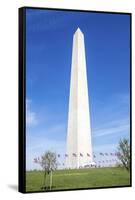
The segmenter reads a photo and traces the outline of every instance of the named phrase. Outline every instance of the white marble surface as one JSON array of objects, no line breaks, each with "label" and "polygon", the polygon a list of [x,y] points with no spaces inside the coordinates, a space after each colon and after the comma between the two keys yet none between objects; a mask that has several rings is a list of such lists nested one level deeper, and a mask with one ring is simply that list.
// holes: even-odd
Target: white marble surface
[{"label": "white marble surface", "polygon": [[[66,152],[68,156],[66,159],[66,164],[65,164],[67,168],[75,168],[84,167],[85,165],[89,165],[93,160],[92,150],[91,135],[90,117],[89,106],[88,90],[87,79],[86,62],[85,51],[85,47],[84,36],[80,29],[78,28],[75,33],[73,37],[72,63],[71,70],[70,92],[69,103],[68,125],[67,136],[67,152]],[[74,153],[75,155],[72,154]]]}]

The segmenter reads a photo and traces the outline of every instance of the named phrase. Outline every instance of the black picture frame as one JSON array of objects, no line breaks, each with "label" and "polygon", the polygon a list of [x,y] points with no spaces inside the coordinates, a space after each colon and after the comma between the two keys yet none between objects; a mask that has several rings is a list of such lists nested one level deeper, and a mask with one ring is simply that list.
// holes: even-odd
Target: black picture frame
[{"label": "black picture frame", "polygon": [[83,13],[87,12],[113,14],[120,14],[129,15],[130,17],[130,153],[131,157],[130,178],[130,185],[120,186],[102,187],[94,188],[96,187],[90,188],[69,189],[59,190],[51,190],[50,192],[80,190],[84,190],[89,189],[87,190],[94,189],[116,188],[125,187],[131,187],[132,185],[132,13],[122,12],[102,11],[84,10],[64,9],[55,8],[29,7],[21,7],[23,8],[19,8],[19,75],[18,73],[19,81],[19,86],[18,91],[19,97],[18,95],[19,107],[18,109],[19,113],[19,121],[18,119],[19,127],[18,133],[19,137],[18,144],[19,144],[18,149],[19,151],[18,156],[18,164],[19,168],[18,175],[18,188],[19,192],[24,193],[30,193],[43,192],[45,191],[40,191],[26,192],[26,140],[26,9],[31,9],[35,10],[39,9],[45,10],[62,11],[68,12],[70,11],[79,12],[83,12]]}]

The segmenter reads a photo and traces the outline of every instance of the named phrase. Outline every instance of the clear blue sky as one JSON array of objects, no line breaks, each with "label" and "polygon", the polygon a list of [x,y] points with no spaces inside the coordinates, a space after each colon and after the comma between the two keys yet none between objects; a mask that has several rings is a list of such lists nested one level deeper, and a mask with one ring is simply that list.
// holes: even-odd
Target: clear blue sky
[{"label": "clear blue sky", "polygon": [[94,152],[110,152],[115,150],[120,138],[129,137],[129,108],[130,104],[129,100],[130,62],[130,19],[129,15],[111,14],[80,12],[74,12],[27,9],[26,12],[26,91],[27,105],[26,154],[27,169],[34,168],[33,158],[42,154],[47,149],[53,150],[59,153],[65,154],[66,135],[68,114],[68,107],[70,80],[71,61],[72,49],[72,39],[75,31],[79,26],[84,34],[85,40],[88,84],[89,92],[89,99],[91,114],[92,137],[93,149]]}]

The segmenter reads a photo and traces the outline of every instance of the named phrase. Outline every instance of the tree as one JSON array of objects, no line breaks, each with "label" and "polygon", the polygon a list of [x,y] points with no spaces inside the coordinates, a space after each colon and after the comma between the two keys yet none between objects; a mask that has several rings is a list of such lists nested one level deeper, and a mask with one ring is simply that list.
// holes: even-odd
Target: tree
[{"label": "tree", "polygon": [[123,140],[122,138],[119,142],[118,147],[118,151],[117,156],[120,161],[121,161],[123,167],[124,166],[129,172],[130,168],[130,144],[128,139],[124,138]]},{"label": "tree", "polygon": [[57,167],[57,158],[56,153],[49,151],[45,152],[39,159],[39,157],[34,159],[34,162],[40,165],[42,168],[44,172],[43,185],[42,189],[43,188],[44,189],[48,188],[46,186],[46,180],[47,174],[49,175],[50,173],[50,189],[51,191],[52,183],[52,173]]}]

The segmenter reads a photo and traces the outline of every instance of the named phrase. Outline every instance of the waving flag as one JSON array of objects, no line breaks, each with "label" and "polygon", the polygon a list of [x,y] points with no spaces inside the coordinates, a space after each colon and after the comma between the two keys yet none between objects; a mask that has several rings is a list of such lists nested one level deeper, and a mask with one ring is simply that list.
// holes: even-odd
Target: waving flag
[{"label": "waving flag", "polygon": [[37,158],[34,158],[34,162],[37,163],[38,162]]},{"label": "waving flag", "polygon": [[101,152],[100,155],[104,156],[103,152],[102,154]]},{"label": "waving flag", "polygon": [[71,154],[75,157],[77,156],[75,153]]},{"label": "waving flag", "polygon": [[120,152],[117,152],[117,156],[120,156],[121,155]]},{"label": "waving flag", "polygon": [[80,156],[83,157],[83,155],[84,154],[80,153]]}]

